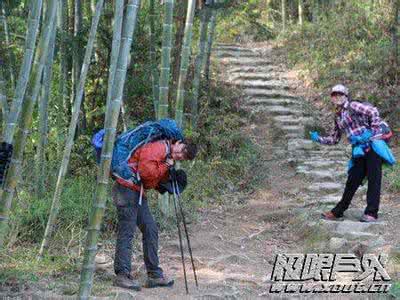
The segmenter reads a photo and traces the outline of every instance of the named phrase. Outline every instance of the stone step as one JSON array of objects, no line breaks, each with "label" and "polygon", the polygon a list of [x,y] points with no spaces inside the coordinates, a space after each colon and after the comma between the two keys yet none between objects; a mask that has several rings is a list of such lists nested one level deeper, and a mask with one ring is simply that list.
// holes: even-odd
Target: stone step
[{"label": "stone step", "polygon": [[277,80],[285,82],[287,79],[286,77],[276,72],[269,71],[267,72],[254,72],[240,73],[236,73],[232,76],[230,76],[230,80],[234,81],[237,80],[259,80],[264,81]]},{"label": "stone step", "polygon": [[278,115],[297,115],[301,116],[302,112],[301,110],[293,108],[291,108],[283,106],[276,105],[274,106],[242,106],[245,110],[249,111],[254,114],[264,114],[273,116]]},{"label": "stone step", "polygon": [[306,188],[309,192],[313,192],[319,194],[325,194],[334,193],[343,190],[343,184],[335,182],[328,181],[326,182],[315,182]]},{"label": "stone step", "polygon": [[286,132],[291,133],[296,133],[300,134],[304,133],[304,126],[294,125],[284,125],[279,128]]},{"label": "stone step", "polygon": [[219,51],[223,50],[224,51],[241,52],[254,52],[254,50],[234,44],[226,44],[222,45],[217,45],[211,49],[214,51]]},{"label": "stone step", "polygon": [[278,80],[275,78],[269,77],[269,78],[253,80],[241,79],[229,81],[231,83],[236,84],[234,85],[253,86],[258,88],[274,86],[278,89],[280,88],[286,90],[290,88],[286,81],[282,80]]},{"label": "stone step", "polygon": [[274,90],[283,90],[288,91],[290,88],[291,87],[280,84],[279,85],[273,84],[269,84],[268,82],[262,83],[254,83],[244,82],[240,83],[230,82],[226,82],[227,85],[238,86],[236,87],[247,89],[247,88],[252,89],[256,89],[265,91]]},{"label": "stone step", "polygon": [[296,138],[303,138],[304,136],[304,132],[290,132],[285,135],[287,139]]},{"label": "stone step", "polygon": [[236,59],[232,58],[223,58],[219,60],[221,61],[220,62],[228,66],[233,67],[241,66],[246,67],[252,67],[269,66],[273,64],[273,63],[274,62],[263,59],[245,58]]},{"label": "stone step", "polygon": [[246,88],[243,90],[244,94],[245,94],[254,98],[254,97],[275,98],[295,99],[299,99],[298,98],[286,90],[279,90],[281,89],[273,90],[260,89],[250,88]]},{"label": "stone step", "polygon": [[262,105],[270,106],[272,105],[291,106],[299,106],[300,102],[296,100],[292,99],[286,99],[282,98],[280,99],[268,98],[264,98],[256,97],[258,98],[253,98],[247,101],[246,100],[246,105],[250,106],[255,105],[253,106]]},{"label": "stone step", "polygon": [[336,173],[328,170],[311,170],[298,166],[296,169],[296,173],[299,174],[303,175],[316,181],[329,180],[333,181],[339,176]]},{"label": "stone step", "polygon": [[[300,118],[295,118],[292,116],[276,116],[275,118],[274,116],[274,121],[276,121],[278,123],[290,125],[288,124],[303,124],[308,123],[308,122],[313,119],[304,117]],[[287,100],[292,101],[296,101],[297,104],[297,101],[295,100],[289,99],[285,99],[285,101]]]},{"label": "stone step", "polygon": [[240,66],[230,67],[229,69],[229,73],[232,74],[237,74],[256,73],[260,73],[264,74],[270,72],[283,73],[282,69],[278,66],[272,65],[268,65],[270,66]]},{"label": "stone step", "polygon": [[221,50],[218,50],[212,54],[217,58],[222,59],[241,58],[261,58],[259,53],[251,51],[252,52],[243,51],[239,51]]}]

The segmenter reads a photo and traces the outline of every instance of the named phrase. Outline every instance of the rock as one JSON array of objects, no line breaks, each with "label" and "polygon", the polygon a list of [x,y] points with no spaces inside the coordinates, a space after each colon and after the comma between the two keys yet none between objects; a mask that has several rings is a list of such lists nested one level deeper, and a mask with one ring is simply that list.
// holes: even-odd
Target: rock
[{"label": "rock", "polygon": [[346,245],[348,242],[345,238],[332,237],[329,242],[329,250],[333,252],[337,252],[343,250],[343,249]]}]

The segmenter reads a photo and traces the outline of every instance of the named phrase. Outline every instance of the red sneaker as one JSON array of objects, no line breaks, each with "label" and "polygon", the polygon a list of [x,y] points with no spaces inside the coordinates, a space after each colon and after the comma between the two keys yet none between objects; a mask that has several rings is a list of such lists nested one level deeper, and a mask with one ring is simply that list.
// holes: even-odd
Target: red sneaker
[{"label": "red sneaker", "polygon": [[323,219],[333,221],[339,221],[343,220],[343,217],[338,217],[333,214],[332,211],[326,211],[328,212],[323,212],[321,216],[322,216]]}]

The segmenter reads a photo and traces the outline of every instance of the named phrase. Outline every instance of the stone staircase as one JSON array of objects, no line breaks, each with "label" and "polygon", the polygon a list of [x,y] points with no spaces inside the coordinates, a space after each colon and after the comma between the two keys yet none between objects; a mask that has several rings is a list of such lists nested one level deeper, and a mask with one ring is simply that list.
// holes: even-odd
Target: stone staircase
[{"label": "stone staircase", "polygon": [[[313,124],[315,114],[307,112],[304,106],[305,100],[292,93],[290,80],[285,72],[285,68],[277,63],[270,49],[243,46],[232,44],[219,44],[214,47],[214,57],[222,67],[224,74],[220,74],[225,83],[241,89],[245,100],[241,107],[248,112],[252,122],[257,126],[263,123],[272,121],[274,127],[280,134],[278,145],[274,147],[274,158],[288,161],[298,175],[303,176],[307,183],[302,190],[302,197],[306,206],[313,204],[307,216],[309,225],[317,230],[322,229],[329,233],[329,241],[328,246],[331,251],[351,251],[362,246],[366,249],[370,250],[382,245],[384,241],[382,236],[386,222],[380,222],[373,224],[366,224],[358,221],[364,210],[351,208],[347,211],[345,221],[339,222],[325,221],[320,219],[320,213],[331,208],[340,200],[346,179],[349,148],[343,144],[332,146],[322,146],[309,140],[307,127]],[[358,194],[365,194],[366,186],[359,188]]]}]

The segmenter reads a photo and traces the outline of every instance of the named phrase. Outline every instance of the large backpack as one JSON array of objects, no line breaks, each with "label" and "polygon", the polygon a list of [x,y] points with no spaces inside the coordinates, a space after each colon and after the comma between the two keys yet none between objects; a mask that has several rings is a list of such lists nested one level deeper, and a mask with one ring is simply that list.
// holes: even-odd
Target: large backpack
[{"label": "large backpack", "polygon": [[[140,179],[140,177],[128,166],[128,161],[131,156],[139,147],[151,142],[163,139],[174,140],[183,140],[184,136],[181,128],[179,128],[176,122],[170,119],[163,119],[158,121],[149,121],[133,129],[127,131],[118,136],[115,142],[114,147],[111,164],[111,172],[113,176],[134,182],[137,185]],[[101,152],[104,135],[104,128],[93,136],[92,143],[96,151],[97,161],[100,162]]]},{"label": "large backpack", "polygon": [[[381,131],[382,131],[381,136],[379,139],[385,140],[388,143],[393,135],[393,133],[391,129],[386,121],[382,120],[381,125],[380,123]],[[353,116],[360,114],[350,107],[352,106],[350,105],[349,105],[349,109],[351,117],[353,120]],[[374,105],[369,102],[365,101],[357,100],[353,100],[355,101],[371,107],[375,107]]]}]

